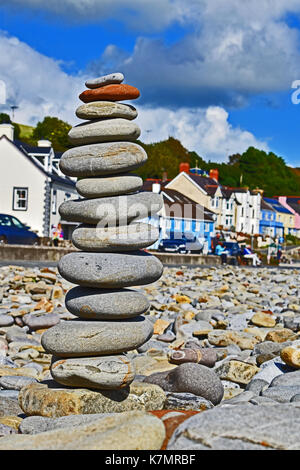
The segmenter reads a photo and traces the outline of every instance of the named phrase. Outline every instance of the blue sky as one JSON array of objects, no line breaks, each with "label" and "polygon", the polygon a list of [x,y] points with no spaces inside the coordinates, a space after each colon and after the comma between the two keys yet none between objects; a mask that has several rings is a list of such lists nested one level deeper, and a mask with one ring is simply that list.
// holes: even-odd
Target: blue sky
[{"label": "blue sky", "polygon": [[300,166],[299,140],[300,120],[300,106],[292,103],[292,82],[300,79],[300,0],[250,0],[246,3],[235,0],[125,0],[54,0],[47,2],[40,0],[0,0],[0,78],[7,86],[7,102],[0,106],[1,111],[8,111],[10,104],[17,104],[16,121],[34,125],[46,115],[55,115],[73,124],[77,123],[74,112],[78,102],[78,93],[83,90],[85,78],[122,70],[126,82],[140,87],[142,97],[133,104],[137,106],[142,134],[141,138],[146,142],[162,140],[170,135],[180,139],[189,150],[196,150],[202,157],[216,161],[226,161],[228,154],[245,151],[250,145],[280,154],[291,166]]}]

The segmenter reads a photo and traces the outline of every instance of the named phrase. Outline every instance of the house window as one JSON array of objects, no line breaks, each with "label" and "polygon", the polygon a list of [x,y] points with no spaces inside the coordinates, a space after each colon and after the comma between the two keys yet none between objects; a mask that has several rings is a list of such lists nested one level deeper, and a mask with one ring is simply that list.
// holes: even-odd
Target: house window
[{"label": "house window", "polygon": [[211,206],[217,208],[219,207],[219,199],[221,199],[217,196],[213,197],[215,198],[212,198],[211,202]]},{"label": "house window", "polygon": [[232,211],[233,207],[233,202],[231,201],[227,201],[226,204],[226,209]]},{"label": "house window", "polygon": [[57,190],[53,190],[52,201],[52,214],[56,214],[57,212]]},{"label": "house window", "polygon": [[228,227],[232,226],[232,216],[226,216],[225,225]]},{"label": "house window", "polygon": [[198,231],[196,232],[200,231],[200,222],[196,222],[195,225],[195,231]]},{"label": "house window", "polygon": [[205,232],[209,232],[210,230],[210,224],[206,223],[205,224]]},{"label": "house window", "polygon": [[188,220],[185,224],[185,228],[187,231],[191,230],[191,222],[189,221]]},{"label": "house window", "polygon": [[13,187],[13,210],[20,211],[26,211],[28,206],[28,188]]}]

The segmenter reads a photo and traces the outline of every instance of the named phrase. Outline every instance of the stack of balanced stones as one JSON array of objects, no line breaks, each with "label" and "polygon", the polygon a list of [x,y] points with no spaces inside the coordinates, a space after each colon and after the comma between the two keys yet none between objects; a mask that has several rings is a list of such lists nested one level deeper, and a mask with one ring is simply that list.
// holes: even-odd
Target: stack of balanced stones
[{"label": "stack of balanced stones", "polygon": [[135,87],[122,83],[124,76],[119,72],[85,82],[88,89],[78,97],[85,103],[76,110],[77,117],[88,120],[70,129],[69,140],[75,147],[65,152],[60,161],[61,171],[66,175],[78,178],[76,187],[81,199],[65,201],[58,209],[63,220],[81,223],[72,234],[73,245],[80,250],[65,255],[59,262],[58,269],[63,278],[77,285],[66,294],[66,307],[78,319],[61,322],[44,333],[42,339],[43,348],[53,356],[50,372],[55,381],[69,387],[82,387],[103,390],[115,390],[128,386],[134,379],[134,370],[125,352],[134,350],[149,340],[153,333],[153,323],[142,315],[149,309],[149,302],[137,287],[154,282],[161,277],[163,269],[161,261],[143,249],[153,244],[159,237],[158,229],[150,224],[139,220],[147,220],[162,208],[162,197],[158,194],[139,191],[142,185],[141,178],[129,172],[138,168],[148,159],[143,147],[133,142],[140,136],[140,129],[133,121],[137,116],[137,111],[132,105],[119,103],[118,101],[136,99],[140,93]]}]

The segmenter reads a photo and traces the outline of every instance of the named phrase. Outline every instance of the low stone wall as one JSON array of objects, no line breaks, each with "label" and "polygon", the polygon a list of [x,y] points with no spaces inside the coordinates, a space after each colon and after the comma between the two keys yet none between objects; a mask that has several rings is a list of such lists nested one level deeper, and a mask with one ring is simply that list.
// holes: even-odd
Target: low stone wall
[{"label": "low stone wall", "polygon": [[219,256],[209,255],[203,255],[177,254],[163,253],[154,251],[150,253],[152,253],[165,265],[221,265],[221,259]]},{"label": "low stone wall", "polygon": [[8,245],[0,245],[0,261],[18,261],[22,260],[27,261],[48,261],[55,262],[59,260],[64,255],[73,251],[79,251],[71,248],[49,247],[38,246],[18,245]]},{"label": "low stone wall", "polygon": [[[49,247],[39,246],[17,245],[0,245],[0,261],[42,261],[57,262],[64,255],[78,250],[75,248]],[[151,253],[158,257],[163,264],[168,265],[220,265],[221,261],[220,257],[212,255],[195,255],[173,254],[151,251]]]}]

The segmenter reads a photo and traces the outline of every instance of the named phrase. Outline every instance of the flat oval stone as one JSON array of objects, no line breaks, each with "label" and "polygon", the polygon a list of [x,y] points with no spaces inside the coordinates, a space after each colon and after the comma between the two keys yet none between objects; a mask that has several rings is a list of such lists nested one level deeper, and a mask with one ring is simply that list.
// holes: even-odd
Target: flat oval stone
[{"label": "flat oval stone", "polygon": [[99,389],[119,389],[128,386],[134,379],[135,375],[133,367],[130,361],[124,356],[99,356],[101,357],[76,358],[54,361],[50,368],[51,374],[55,381],[63,385],[79,387],[87,387]]},{"label": "flat oval stone", "polygon": [[109,118],[122,118],[132,120],[136,118],[138,114],[136,108],[132,105],[115,102],[105,101],[92,101],[94,102],[87,103],[80,106],[76,109],[76,116],[81,119],[88,119],[86,120]]},{"label": "flat oval stone", "polygon": [[121,73],[113,73],[98,77],[94,79],[90,79],[85,82],[86,87],[92,89],[104,86],[104,85],[115,84],[121,84],[124,79],[124,75]]},{"label": "flat oval stone", "polygon": [[133,175],[123,175],[121,176],[117,176],[97,178],[88,178],[80,179],[76,184],[76,188],[78,192],[82,197],[87,198],[94,198],[108,196],[127,194],[127,193],[139,191],[143,185],[143,181],[140,177]]},{"label": "flat oval stone", "polygon": [[[2,435],[0,446],[1,450],[73,450],[95,451],[100,450],[113,450],[117,459],[121,458],[116,452],[120,450],[160,450],[166,435],[163,422],[157,417],[143,411],[131,411],[126,413],[119,412],[110,416],[102,417],[84,425],[79,425],[31,435],[30,434],[3,436],[7,431],[1,431]],[[70,408],[72,414],[79,403],[86,401],[85,407],[101,407],[100,402],[106,403],[110,402],[105,397],[109,392],[89,391],[80,389],[79,393],[62,391],[55,394],[52,390],[46,397],[46,405],[44,399],[44,408],[56,408],[55,397],[61,409]],[[126,406],[134,408],[134,400],[140,397],[130,395],[121,399],[111,400],[111,408],[121,408],[126,399]],[[52,397],[47,400],[48,396]]]},{"label": "flat oval stone", "polygon": [[68,134],[68,138],[71,144],[76,145],[83,145],[102,142],[127,141],[133,141],[139,138],[141,132],[139,127],[137,124],[126,119],[118,118],[110,119],[91,121],[77,125],[70,130]]},{"label": "flat oval stone", "polygon": [[66,201],[60,205],[59,212],[63,220],[70,221],[79,222],[87,224],[98,224],[98,227],[122,225],[128,225],[131,221],[150,217],[156,214],[163,207],[163,200],[160,194],[149,192],[140,192],[135,194],[98,198],[93,199],[73,200]]},{"label": "flat oval stone", "polygon": [[37,380],[34,378],[26,376],[4,376],[0,378],[0,387],[5,389],[8,390],[21,390],[21,388],[31,383],[37,383]]},{"label": "flat oval stone", "polygon": [[[131,410],[159,410],[163,408],[166,397],[165,393],[160,387],[135,381],[128,387],[116,390],[106,390],[106,391],[77,388],[64,388],[54,382],[49,387],[45,384],[30,385],[22,389],[19,394],[20,405],[22,409],[19,413],[23,412],[28,416],[43,416],[48,418],[55,418],[70,415],[89,415],[97,413],[119,413],[118,418],[124,415],[123,412]],[[73,430],[78,427],[78,423],[74,422]],[[138,426],[137,433],[141,433],[141,428]],[[93,433],[93,441],[96,439]]]},{"label": "flat oval stone", "polygon": [[82,225],[75,229],[72,235],[72,241],[76,248],[84,251],[99,252],[132,251],[152,245],[159,237],[159,229],[150,224],[140,223],[132,224],[130,225],[114,227],[99,228],[96,226]]},{"label": "flat oval stone", "polygon": [[61,323],[46,331],[42,336],[41,342],[46,352],[59,357],[79,357],[96,356],[116,354],[135,349],[148,340],[151,336],[153,332],[152,322],[141,316],[131,319],[120,321],[92,321],[72,320]]},{"label": "flat oval stone", "polygon": [[30,329],[34,331],[35,330],[49,328],[60,322],[60,318],[59,314],[55,313],[45,313],[39,314],[31,313],[23,316],[22,319],[25,325],[27,325]]},{"label": "flat oval stone", "polygon": [[135,87],[125,84],[109,84],[111,85],[106,85],[99,88],[91,89],[86,90],[79,95],[79,99],[85,103],[102,100],[117,101],[137,99],[140,95],[139,90]]},{"label": "flat oval stone", "polygon": [[178,393],[185,392],[200,396],[208,400],[215,405],[221,402],[224,393],[224,389],[221,381],[214,370],[199,364],[193,363],[185,363],[178,366],[174,369],[170,371],[155,373],[146,377],[143,382],[152,383],[158,385],[166,391]]},{"label": "flat oval stone", "polygon": [[58,418],[50,418],[42,416],[29,416],[24,418],[20,424],[19,429],[19,434],[37,434],[58,429],[62,429],[68,427],[74,428],[79,426],[83,424],[87,424],[93,421],[98,418],[104,418],[110,415],[107,413],[101,413],[97,414],[73,415],[62,416]]},{"label": "flat oval stone", "polygon": [[141,146],[132,142],[113,142],[111,143],[104,143],[82,146],[67,150],[61,157],[59,165],[62,172],[68,176],[81,177],[98,176],[112,174],[116,174],[131,171],[136,169],[143,165],[147,160],[147,154]]},{"label": "flat oval stone", "polygon": [[10,326],[14,324],[14,318],[12,316],[5,314],[1,314],[0,317],[0,327],[6,326]]},{"label": "flat oval stone", "polygon": [[156,281],[161,277],[163,270],[163,265],[156,257],[143,251],[137,251],[129,254],[125,253],[100,253],[78,252],[69,253],[61,258],[58,264],[58,269],[62,277],[71,282],[82,286],[102,288],[120,288],[135,285],[145,285]]},{"label": "flat oval stone", "polygon": [[73,314],[83,319],[100,320],[106,319],[109,320],[134,317],[144,313],[149,309],[150,304],[146,296],[137,291],[128,289],[109,291],[77,286],[68,291],[65,298],[66,307]]}]

